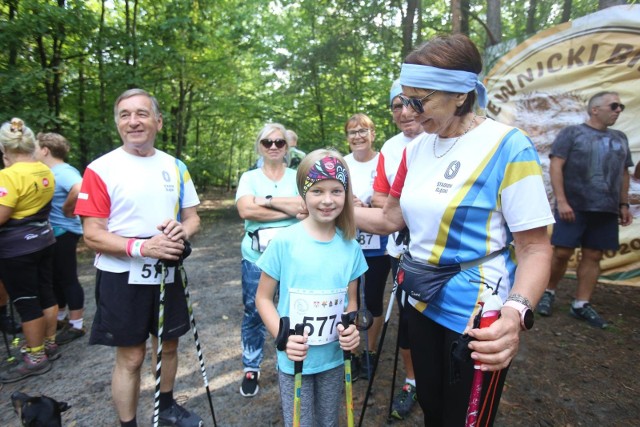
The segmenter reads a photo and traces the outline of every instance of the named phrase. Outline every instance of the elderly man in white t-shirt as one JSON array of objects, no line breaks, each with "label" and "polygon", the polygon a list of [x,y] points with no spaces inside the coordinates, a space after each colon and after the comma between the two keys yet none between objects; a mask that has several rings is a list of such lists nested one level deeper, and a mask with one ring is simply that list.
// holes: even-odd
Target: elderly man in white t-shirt
[{"label": "elderly man in white t-shirt", "polygon": [[[401,132],[385,142],[380,152],[377,169],[377,174],[373,185],[374,193],[372,199],[372,206],[382,208],[392,185],[405,147],[414,139],[424,132],[420,123],[416,122],[410,114],[403,114],[403,105],[399,97],[402,93],[402,87],[397,79],[393,84],[390,91],[390,106],[394,122]],[[406,377],[404,386],[394,399],[392,407],[392,416],[398,419],[403,419],[408,415],[416,401],[415,392],[416,385],[411,355],[409,348],[407,323],[404,314],[405,293],[401,291],[396,294],[400,309],[399,334],[399,342],[400,352],[406,372]],[[388,239],[387,251],[391,259],[393,278],[397,274],[399,258],[406,249],[406,245],[400,241],[406,236],[398,236],[399,233],[395,233]]]}]

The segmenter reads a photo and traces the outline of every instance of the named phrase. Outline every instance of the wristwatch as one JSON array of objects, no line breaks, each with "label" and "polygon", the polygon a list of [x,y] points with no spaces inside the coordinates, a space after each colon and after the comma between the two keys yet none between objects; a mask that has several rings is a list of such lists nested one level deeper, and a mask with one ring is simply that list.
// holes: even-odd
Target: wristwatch
[{"label": "wristwatch", "polygon": [[531,305],[528,299],[518,294],[515,294],[508,297],[506,301],[503,305],[503,307],[510,307],[515,309],[519,312],[520,316],[520,322],[522,330],[525,331],[532,329],[534,322],[534,314],[531,308]]},{"label": "wristwatch", "polygon": [[272,202],[273,196],[271,195],[266,195],[265,198],[267,202],[267,207],[270,208],[272,207]]}]

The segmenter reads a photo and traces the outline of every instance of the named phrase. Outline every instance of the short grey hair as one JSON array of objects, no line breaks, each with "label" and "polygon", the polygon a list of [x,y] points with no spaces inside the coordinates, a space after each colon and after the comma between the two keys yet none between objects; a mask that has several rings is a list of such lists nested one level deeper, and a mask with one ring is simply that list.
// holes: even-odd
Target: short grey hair
[{"label": "short grey hair", "polygon": [[160,108],[157,99],[146,91],[142,89],[137,88],[133,88],[126,91],[121,94],[116,100],[114,104],[114,119],[117,125],[118,121],[118,106],[121,101],[132,97],[140,95],[145,96],[151,100],[153,113],[156,118],[161,118],[161,113]]},{"label": "short grey hair", "polygon": [[619,96],[618,92],[612,91],[602,91],[600,92],[599,92],[594,95],[589,99],[587,107],[589,116],[591,116],[591,109],[599,105],[596,105],[604,96],[611,95]]}]

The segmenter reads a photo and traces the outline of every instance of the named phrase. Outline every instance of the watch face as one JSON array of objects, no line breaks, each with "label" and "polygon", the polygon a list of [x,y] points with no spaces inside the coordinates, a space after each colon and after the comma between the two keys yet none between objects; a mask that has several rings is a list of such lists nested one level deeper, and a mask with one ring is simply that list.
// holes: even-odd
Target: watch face
[{"label": "watch face", "polygon": [[528,309],[524,312],[523,318],[524,326],[526,330],[529,330],[533,327],[534,323],[534,315],[532,310]]}]

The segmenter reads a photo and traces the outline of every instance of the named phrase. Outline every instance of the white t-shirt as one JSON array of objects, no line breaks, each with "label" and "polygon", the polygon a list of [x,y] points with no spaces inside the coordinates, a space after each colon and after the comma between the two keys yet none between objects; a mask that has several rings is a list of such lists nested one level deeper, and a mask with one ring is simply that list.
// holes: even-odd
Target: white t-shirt
[{"label": "white t-shirt", "polygon": [[[405,148],[412,140],[420,136],[410,138],[404,135],[401,131],[400,133],[391,138],[384,143],[379,156],[376,175],[373,186],[373,190],[380,193],[389,194],[392,185]],[[396,245],[395,241],[399,233],[393,233],[389,238],[387,245],[387,251],[389,255],[397,258],[407,249],[405,244]]]},{"label": "white t-shirt", "polygon": [[[124,237],[149,238],[161,232],[156,227],[165,220],[170,218],[179,220],[181,209],[199,205],[199,200],[194,185],[184,163],[161,151],[155,150],[154,156],[142,157],[129,154],[120,147],[97,159],[88,166],[85,172],[75,211],[77,215],[89,217],[108,218],[108,231]],[[98,253],[94,264],[100,270],[118,273],[130,270],[131,258]],[[181,184],[184,188],[181,201]]]}]

